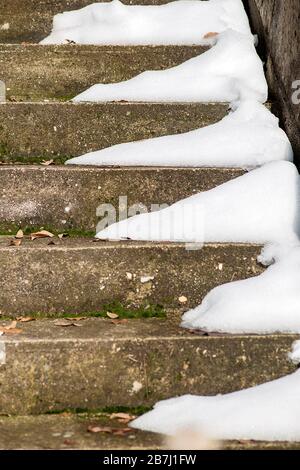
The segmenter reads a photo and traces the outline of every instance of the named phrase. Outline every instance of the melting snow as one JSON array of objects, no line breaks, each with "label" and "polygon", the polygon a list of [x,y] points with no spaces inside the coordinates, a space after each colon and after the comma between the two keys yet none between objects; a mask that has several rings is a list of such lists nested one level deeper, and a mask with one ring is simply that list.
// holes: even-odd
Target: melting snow
[{"label": "melting snow", "polygon": [[[233,282],[216,287],[205,297],[200,306],[184,314],[182,326],[188,328],[193,328],[211,332],[223,332],[237,334],[255,333],[259,334],[280,333],[300,333],[300,247],[290,249],[289,254],[278,260],[263,273],[256,277],[244,280]],[[300,363],[300,346],[294,353],[294,357],[298,356]]]},{"label": "melting snow", "polygon": [[175,1],[167,4],[158,6],[124,5],[119,1],[115,0],[107,3],[95,3],[81,9],[56,15],[53,21],[53,29],[51,34],[40,43],[43,44],[61,44],[73,41],[79,44],[118,45],[167,45],[172,44],[181,45],[206,44],[202,37],[209,32],[221,32],[229,28],[246,34],[250,34],[249,22],[241,0],[211,0],[203,2],[196,0]]},{"label": "melting snow", "polygon": [[117,145],[68,160],[67,164],[93,165],[158,166],[200,167],[204,166],[225,167],[237,167],[252,168],[276,160],[293,160],[293,153],[290,143],[284,131],[280,129],[278,119],[263,105],[255,101],[244,101],[235,106],[233,111],[218,123],[186,133],[176,135],[166,136],[135,142]]},{"label": "melting snow", "polygon": [[198,430],[216,439],[229,440],[300,441],[300,369],[298,371],[286,377],[251,388],[224,395],[205,397],[188,395],[164,401],[157,404],[152,411],[140,417],[131,423],[132,427],[140,429],[169,435],[173,435],[182,430]]},{"label": "melting snow", "polygon": [[291,162],[272,162],[210,190],[190,197],[176,203],[169,207],[156,212],[141,214],[111,225],[98,233],[97,238],[104,239],[119,240],[123,239],[165,241],[200,242],[248,242],[264,244],[268,242],[274,242],[297,243],[300,231],[299,212],[299,176],[296,168]]},{"label": "melting snow", "polygon": [[262,63],[256,52],[253,36],[242,34],[232,30],[228,30],[216,36],[216,44],[210,50],[175,67],[160,71],[147,71],[127,81],[111,84],[96,84],[72,100],[76,102],[83,101],[92,101],[99,102],[123,100],[127,101],[162,102],[230,102],[241,99],[255,99],[261,102],[266,102],[268,91]]}]

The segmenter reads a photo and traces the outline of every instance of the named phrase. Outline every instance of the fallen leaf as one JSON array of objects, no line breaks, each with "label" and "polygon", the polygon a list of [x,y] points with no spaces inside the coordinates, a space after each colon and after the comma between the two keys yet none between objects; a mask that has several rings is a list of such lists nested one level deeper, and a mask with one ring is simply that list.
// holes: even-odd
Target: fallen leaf
[{"label": "fallen leaf", "polygon": [[135,419],[136,417],[136,416],[128,414],[129,413],[125,413],[119,412],[121,413],[113,413],[110,415],[110,419],[116,419],[119,423],[126,424]]},{"label": "fallen leaf", "polygon": [[45,166],[49,166],[53,164],[54,162],[54,160],[52,159],[50,160],[43,160],[41,161],[41,165]]},{"label": "fallen leaf", "polygon": [[36,319],[32,317],[17,317],[17,321],[25,323],[28,322],[35,321]]},{"label": "fallen leaf", "polygon": [[39,238],[52,238],[55,236],[50,232],[45,230],[41,230],[41,231],[33,233],[31,233],[31,240],[33,240]]},{"label": "fallen leaf", "polygon": [[205,39],[215,37],[220,33],[217,32],[209,32],[207,33],[203,36]]},{"label": "fallen leaf", "polygon": [[20,238],[18,239],[14,239],[10,240],[10,246],[20,246],[22,244],[22,240],[24,239]]},{"label": "fallen leaf", "polygon": [[89,426],[88,428],[88,432],[95,433],[113,433],[113,428],[107,426],[103,427],[97,426]]},{"label": "fallen leaf", "polygon": [[24,235],[23,231],[21,229],[19,230],[18,231],[16,235],[15,234],[15,239],[23,239]]},{"label": "fallen leaf", "polygon": [[87,317],[67,317],[67,321],[68,320],[72,322],[73,320],[73,322],[75,321],[79,321],[87,319]]},{"label": "fallen leaf", "polygon": [[134,430],[130,428],[114,428],[107,426],[102,426],[104,427],[98,426],[94,426],[92,425],[88,427],[87,431],[93,433],[105,433],[112,434],[118,436],[123,436],[129,433],[134,432]]},{"label": "fallen leaf", "polygon": [[180,296],[178,299],[179,302],[182,303],[186,303],[188,299],[184,296]]},{"label": "fallen leaf", "polygon": [[68,320],[56,320],[54,323],[55,326],[66,327],[74,326],[78,327],[83,326],[75,322]]},{"label": "fallen leaf", "polygon": [[118,319],[119,317],[119,315],[115,313],[110,312],[106,312],[107,317],[109,317],[111,319]]},{"label": "fallen leaf", "polygon": [[22,332],[22,330],[17,328],[16,329],[17,321],[12,321],[10,324],[4,327],[0,327],[0,332],[2,332],[4,334],[9,334],[7,335],[14,334],[18,334]]},{"label": "fallen leaf", "polygon": [[116,319],[114,320],[115,319],[111,320],[111,323],[116,325],[119,324],[128,323],[128,320],[126,319]]}]

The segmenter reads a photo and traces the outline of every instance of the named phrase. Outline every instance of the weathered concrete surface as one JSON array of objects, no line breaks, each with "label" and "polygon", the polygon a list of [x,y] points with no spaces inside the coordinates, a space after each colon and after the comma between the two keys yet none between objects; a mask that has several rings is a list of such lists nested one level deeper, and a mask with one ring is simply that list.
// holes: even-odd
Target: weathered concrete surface
[{"label": "weathered concrete surface", "polygon": [[[297,156],[297,162],[300,163],[300,87],[299,82],[293,89],[293,83],[300,80],[300,56],[299,52],[300,44],[300,4],[299,0],[280,1],[276,0],[248,0],[252,17],[253,29],[258,32],[265,49],[266,68],[267,76],[270,87],[271,93],[277,102],[278,107],[277,114],[280,115],[282,123],[289,136]],[[292,95],[297,102],[293,102]]]},{"label": "weathered concrete surface", "polygon": [[44,320],[18,325],[24,331],[17,335],[4,335],[0,339],[5,358],[0,366],[0,414],[36,414],[69,408],[93,409],[111,406],[150,406],[158,400],[187,393],[209,395],[231,392],[283,376],[296,369],[286,357],[296,336],[291,335],[253,336],[198,336],[185,331],[167,320],[154,319],[130,320],[126,323],[115,325],[108,319],[88,319],[80,321],[81,327],[57,327],[54,320]]},{"label": "weathered concrete surface", "polygon": [[175,66],[207,50],[203,47],[159,46],[141,46],[131,47],[109,46],[49,46],[27,45],[0,45],[0,80],[4,81],[7,88],[7,98],[19,101],[40,101],[46,98],[68,100],[96,83],[107,83],[124,81],[146,70],[159,70]]},{"label": "weathered concrete surface", "polygon": [[[54,15],[62,12],[82,8],[90,4],[92,0],[13,0],[15,1],[0,0],[1,21],[0,24],[0,42],[5,43],[18,43],[23,41],[32,42],[37,42],[41,40],[49,34],[52,28],[52,20]],[[122,0],[126,4],[159,4],[168,3],[169,0]],[[103,2],[108,0],[99,0]]]},{"label": "weathered concrete surface", "polygon": [[128,209],[132,204],[142,203],[150,210],[152,204],[170,204],[199,192],[208,190],[243,174],[243,170],[215,168],[129,168],[109,168],[58,166],[49,167],[35,166],[0,166],[0,229],[2,233],[18,226],[49,226],[58,230],[74,229],[80,229],[84,231],[95,230],[99,219],[96,214],[97,207],[101,204],[111,203],[119,215],[119,196],[127,196],[127,203]]},{"label": "weathered concrete surface", "polygon": [[[48,240],[25,241],[20,247],[10,246],[7,238],[3,237],[0,241],[0,314],[11,315],[41,313],[47,314],[97,312],[106,304],[115,301],[134,306],[140,306],[147,302],[162,305],[167,308],[179,306],[178,298],[183,295],[188,298],[185,308],[197,306],[205,294],[215,286],[236,279],[246,278],[261,273],[263,268],[257,264],[256,258],[260,251],[259,245],[235,244],[209,244],[198,250],[187,250],[185,244],[173,243],[113,242],[95,242],[85,239],[73,239],[55,240],[56,245],[48,245]],[[145,276],[150,276],[155,278],[144,284],[140,279]],[[131,273],[133,278],[129,280],[126,273]]]},{"label": "weathered concrete surface", "polygon": [[[108,414],[100,413],[82,414],[49,415],[10,417],[0,417],[0,450],[14,450],[18,449],[31,450],[66,450],[70,449],[87,450],[124,450],[130,449],[139,450],[152,450],[167,449],[164,437],[154,433],[149,433],[133,430],[120,436],[107,433],[94,433],[88,432],[89,426],[111,427],[122,430],[125,426],[118,423],[116,419],[112,420]],[[300,443],[278,442],[231,441],[223,444],[222,448],[233,450],[287,450],[300,449]]]},{"label": "weathered concrete surface", "polygon": [[10,103],[0,104],[0,161],[6,156],[14,159],[31,156],[50,158],[57,156],[77,156],[86,152],[100,149],[115,144],[163,135],[181,133],[214,123],[223,118],[227,114],[228,105],[224,103],[211,104],[201,103],[197,104],[179,103],[132,103],[112,102],[108,103]]}]

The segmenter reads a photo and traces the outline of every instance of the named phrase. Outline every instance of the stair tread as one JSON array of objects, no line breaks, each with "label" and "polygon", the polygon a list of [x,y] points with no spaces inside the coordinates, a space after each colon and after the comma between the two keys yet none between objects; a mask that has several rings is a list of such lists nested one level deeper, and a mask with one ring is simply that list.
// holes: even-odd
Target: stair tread
[{"label": "stair tread", "polygon": [[13,335],[5,335],[1,337],[2,364],[0,368],[1,389],[0,402],[0,414],[37,414],[69,408],[97,409],[112,406],[151,406],[159,400],[188,393],[203,395],[214,395],[220,393],[227,393],[278,378],[294,371],[296,367],[286,357],[298,335],[279,335],[201,336],[179,328],[178,323],[170,319],[133,319],[116,325],[108,318],[88,318],[77,322],[83,326],[57,326],[54,319],[39,320],[26,323],[18,322],[17,327],[23,332]]},{"label": "stair tread", "polygon": [[135,103],[121,102],[99,103],[27,103],[15,102],[1,104],[0,109],[0,160],[4,157],[14,159],[22,157],[42,157],[46,159],[80,155],[116,144],[159,136],[186,132],[218,122],[228,113],[228,103]]},{"label": "stair tread", "polygon": [[[9,246],[9,238],[3,237],[0,242],[0,311],[2,315],[14,316],[37,313],[53,315],[67,313],[99,312],[105,305],[118,300],[122,305],[141,306],[146,304],[161,305],[166,309],[180,306],[179,297],[183,295],[188,299],[184,305],[187,309],[197,306],[210,290],[220,284],[260,274],[264,268],[255,261],[261,250],[260,245],[248,244],[206,244],[200,249],[188,250],[184,243],[110,242],[94,242],[90,239],[67,238],[62,240],[55,239],[55,245],[49,245],[49,239],[26,241],[20,246]],[[148,282],[141,282],[144,276],[154,277]],[[128,273],[133,274],[128,279]]]},{"label": "stair tread", "polygon": [[[110,203],[117,209],[119,205],[119,197],[126,194],[128,209],[132,204],[141,203],[151,210],[151,204],[170,204],[199,192],[209,190],[232,179],[244,174],[244,170],[236,168],[193,168],[159,167],[92,167],[76,166],[10,165],[6,166],[0,165],[0,231],[9,233],[19,226],[25,227],[30,226],[34,227],[47,226],[57,230],[64,231],[69,228],[95,232],[97,220],[96,211],[98,206],[102,203]],[[68,206],[69,212],[65,213]]]},{"label": "stair tread", "polygon": [[[117,419],[111,419],[109,414],[104,413],[76,414],[66,414],[60,415],[51,415],[8,417],[0,417],[0,449],[70,449],[93,450],[155,450],[164,449],[164,438],[158,434],[139,431],[134,431],[117,436],[109,433],[94,433],[88,432],[89,426],[113,427],[120,430],[127,426],[118,423]],[[300,449],[300,443],[286,442],[228,441],[223,444],[225,449],[241,450],[245,449],[250,450],[258,449],[271,450],[285,450]]]},{"label": "stair tread", "polygon": [[1,79],[5,82],[7,89],[7,98],[19,101],[42,101],[43,99],[60,100],[70,99],[96,83],[121,82],[147,70],[160,70],[173,67],[208,50],[208,47],[198,46],[107,46],[65,45],[55,46],[0,44],[0,61],[2,68]]}]

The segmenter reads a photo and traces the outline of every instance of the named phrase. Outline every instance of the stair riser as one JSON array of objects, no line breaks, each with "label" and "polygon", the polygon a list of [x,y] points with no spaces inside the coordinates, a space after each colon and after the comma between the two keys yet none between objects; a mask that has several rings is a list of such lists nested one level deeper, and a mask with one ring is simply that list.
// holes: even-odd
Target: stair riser
[{"label": "stair riser", "polygon": [[[0,22],[0,42],[7,43],[19,43],[24,41],[29,42],[38,42],[48,35],[52,28],[52,20],[54,15],[62,12],[82,8],[92,3],[90,0],[14,0],[14,1],[0,0],[1,21]],[[126,4],[159,4],[168,3],[169,0],[122,0]],[[9,29],[1,29],[1,26],[7,23],[9,24]]]},{"label": "stair riser", "polygon": [[68,408],[94,409],[109,406],[125,406],[152,405],[159,400],[187,393],[209,395],[234,391],[268,381],[292,372],[294,368],[287,360],[287,354],[295,337],[244,337],[210,338],[192,337],[108,340],[102,341],[100,329],[98,338],[63,341],[47,341],[30,339],[25,342],[16,340],[6,344],[6,364],[0,367],[1,392],[0,399],[0,413],[15,414],[35,414]]},{"label": "stair riser", "polygon": [[7,89],[7,99],[13,99],[19,101],[36,101],[46,99],[60,99],[65,101],[75,96],[96,83],[106,83],[124,81],[144,71],[165,69],[179,64],[203,52],[207,48],[195,47],[160,46],[154,47],[119,47],[109,46],[105,47],[89,46],[45,46],[29,45],[25,46],[11,45],[1,45],[0,50],[0,79],[5,82]]},{"label": "stair riser", "polygon": [[217,122],[225,116],[228,108],[227,104],[162,104],[140,103],[97,103],[93,104],[53,103],[9,103],[0,105],[0,161],[5,157],[9,157],[26,161],[26,157],[31,156],[50,158],[57,156],[76,156],[116,144],[163,135],[182,133]]},{"label": "stair riser", "polygon": [[96,231],[96,225],[101,218],[97,216],[97,208],[102,204],[111,204],[119,217],[119,206],[122,201],[120,197],[127,197],[127,214],[131,205],[139,203],[143,204],[150,210],[152,204],[170,204],[199,192],[208,190],[242,174],[243,170],[227,169],[213,169],[205,168],[199,169],[153,168],[113,168],[105,169],[101,168],[63,167],[11,167],[0,167],[0,229],[4,234],[19,227],[33,226],[37,227],[44,226],[63,231],[71,229],[79,229],[83,231]]},{"label": "stair riser", "polygon": [[[263,268],[257,264],[256,258],[260,251],[260,246],[244,245],[205,245],[202,249],[189,251],[184,244],[121,243],[96,243],[70,240],[54,246],[49,246],[40,242],[30,242],[20,247],[8,247],[8,241],[2,240],[0,251],[0,313],[11,317],[22,314],[42,313],[46,315],[55,315],[65,313],[81,313],[98,312],[105,304],[118,301],[125,305],[142,306],[147,302],[163,305],[166,309],[182,306],[177,299],[184,295],[188,300],[184,307],[189,308],[198,305],[205,294],[214,287],[223,283],[252,276],[261,273]],[[150,276],[155,278],[143,283],[141,277]],[[133,280],[129,280],[126,273],[132,273]]]}]

